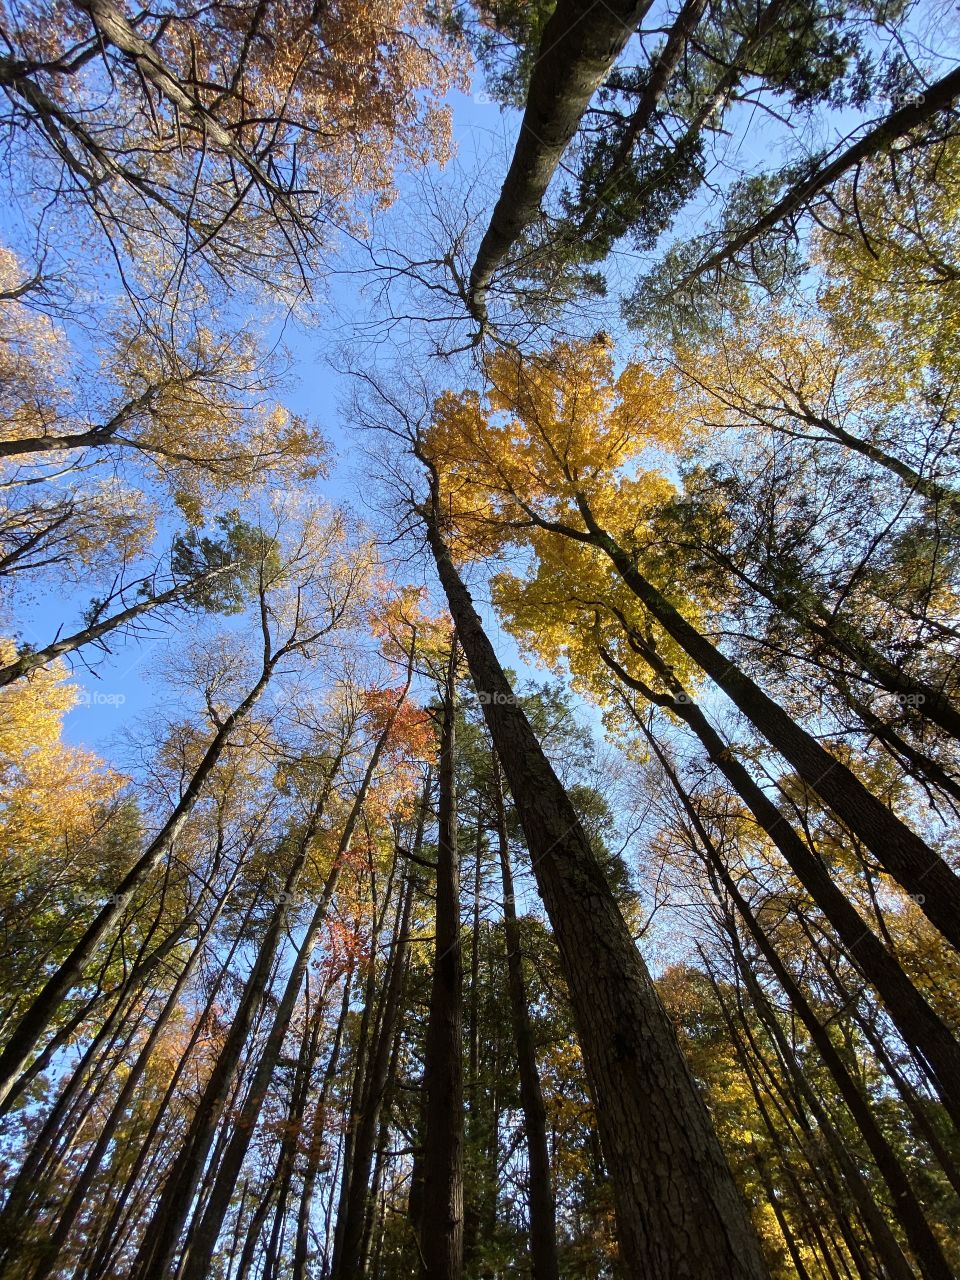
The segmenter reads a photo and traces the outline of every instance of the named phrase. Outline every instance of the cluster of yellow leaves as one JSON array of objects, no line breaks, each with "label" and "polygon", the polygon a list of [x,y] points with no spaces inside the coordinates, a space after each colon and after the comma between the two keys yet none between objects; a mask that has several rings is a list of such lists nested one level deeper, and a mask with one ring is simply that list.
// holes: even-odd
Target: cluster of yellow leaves
[{"label": "cluster of yellow leaves", "polygon": [[[0,418],[4,438],[19,439],[43,435],[50,431],[68,409],[71,396],[63,381],[67,363],[67,344],[63,333],[50,318],[28,307],[18,298],[11,296],[0,305]],[[29,275],[16,255],[0,244],[0,291],[13,293],[22,285]]]},{"label": "cluster of yellow leaves", "polygon": [[[661,548],[654,524],[655,513],[674,496],[674,486],[658,467],[665,455],[685,450],[698,429],[669,372],[633,363],[617,373],[610,340],[603,335],[591,341],[558,343],[547,352],[527,359],[501,349],[487,363],[490,388],[484,402],[474,394],[441,396],[426,441],[426,452],[439,471],[443,517],[450,522],[449,539],[460,556],[488,555],[510,543],[533,554],[530,573],[501,572],[494,580],[494,599],[513,635],[555,669],[566,661],[579,688],[602,704],[610,701],[611,675],[598,654],[599,638],[629,671],[639,660],[623,643],[621,620],[644,633],[648,625],[640,604],[599,549],[544,526],[559,525],[581,532],[586,528],[578,502],[586,500],[595,519],[643,563],[644,572],[696,623],[709,603],[693,600],[676,566]],[[690,663],[658,627],[648,633],[681,678],[694,679]]]},{"label": "cluster of yellow leaves", "polygon": [[960,387],[960,139],[952,137],[937,146],[891,152],[864,168],[853,187],[849,183],[814,239],[815,257],[826,278],[820,301],[841,341],[864,360],[878,362],[885,372],[891,401],[932,374],[941,393],[955,405]]},{"label": "cluster of yellow leaves", "polygon": [[[40,860],[64,858],[98,826],[106,806],[117,797],[124,783],[120,775],[105,766],[92,752],[62,742],[63,718],[79,701],[78,687],[67,682],[65,668],[59,661],[0,691],[0,791],[4,797],[0,812],[0,854],[26,872]],[[6,664],[16,657],[15,645],[7,638],[0,640],[0,660]]]},{"label": "cluster of yellow leaves", "polygon": [[677,404],[672,375],[633,363],[617,374],[611,342],[602,335],[592,341],[556,343],[549,351],[531,357],[500,348],[486,360],[487,394],[483,400],[473,392],[440,396],[424,446],[440,472],[443,505],[461,554],[483,554],[517,538],[534,513],[542,519],[580,525],[577,496],[586,497],[599,521],[621,536],[630,532],[650,498],[649,487],[661,494],[661,480],[648,465],[652,451],[679,448],[688,424]]}]

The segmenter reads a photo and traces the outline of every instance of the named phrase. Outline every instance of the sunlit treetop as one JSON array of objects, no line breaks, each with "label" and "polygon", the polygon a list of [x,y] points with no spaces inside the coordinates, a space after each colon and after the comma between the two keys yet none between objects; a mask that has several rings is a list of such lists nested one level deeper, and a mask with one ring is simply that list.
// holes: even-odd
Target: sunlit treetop
[{"label": "sunlit treetop", "polygon": [[454,551],[467,559],[507,551],[532,557],[526,572],[504,571],[494,579],[494,598],[510,629],[527,648],[556,669],[567,663],[580,689],[600,703],[611,703],[611,675],[597,648],[602,642],[629,671],[638,670],[664,694],[668,689],[624,637],[631,629],[644,636],[680,679],[694,680],[690,664],[657,626],[652,629],[638,603],[601,550],[585,541],[586,513],[635,556],[650,580],[695,622],[713,602],[698,596],[657,532],[656,514],[675,497],[675,485],[660,469],[671,455],[685,451],[698,429],[670,372],[633,363],[617,373],[612,346],[603,334],[590,342],[558,344],[544,354],[522,360],[512,352],[498,352],[488,363],[489,390],[483,400],[474,393],[440,398],[425,448],[439,473],[442,520]]},{"label": "sunlit treetop", "polygon": [[361,226],[364,200],[382,206],[395,199],[397,167],[445,161],[450,152],[449,89],[464,84],[466,56],[462,44],[422,0],[371,0],[365,3],[216,3],[198,8],[175,0],[147,10],[112,0],[85,0],[72,5],[42,0],[31,6],[0,5],[18,140],[26,143],[41,178],[60,194],[54,211],[96,209],[87,226],[92,244],[105,233],[132,280],[172,282],[177,291],[207,265],[221,281],[246,275],[273,289],[304,287],[340,228]]},{"label": "sunlit treetop", "polygon": [[851,351],[864,355],[882,353],[891,398],[924,382],[954,405],[960,388],[960,140],[953,137],[933,147],[891,151],[873,163],[840,192],[834,208],[825,212],[813,242],[815,260],[825,277],[819,298],[837,335]]},{"label": "sunlit treetop", "polygon": [[583,528],[577,498],[585,498],[598,519],[628,541],[639,535],[644,507],[662,497],[663,476],[654,468],[662,460],[656,452],[681,447],[687,424],[676,403],[673,375],[633,363],[617,373],[612,344],[604,334],[590,341],[556,343],[549,351],[528,357],[502,348],[487,360],[488,393],[445,394],[438,401],[424,447],[440,472],[443,507],[459,552],[479,554],[523,537],[522,530],[536,522],[559,522]]}]

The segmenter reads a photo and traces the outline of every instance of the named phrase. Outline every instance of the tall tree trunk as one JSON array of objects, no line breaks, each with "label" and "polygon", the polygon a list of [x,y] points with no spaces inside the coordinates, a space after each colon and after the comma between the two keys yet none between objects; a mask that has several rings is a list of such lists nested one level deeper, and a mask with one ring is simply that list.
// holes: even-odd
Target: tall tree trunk
[{"label": "tall tree trunk", "polygon": [[[935,1087],[956,1124],[960,1127],[960,1046],[905,973],[897,960],[883,945],[849,899],[833,881],[822,862],[815,857],[779,809],[755,781],[712,726],[700,708],[651,649],[646,651],[674,690],[674,696],[659,695],[645,683],[629,675],[601,648],[602,656],[628,687],[636,688],[652,704],[668,707],[694,731],[710,760],[733,787],[836,932],[849,957],[878,992],[903,1037],[920,1051]],[[634,710],[635,717],[642,728],[642,717]]]},{"label": "tall tree trunk", "polygon": [[485,324],[487,317],[486,298],[492,275],[509,253],[516,240],[536,218],[551,179],[593,95],[650,7],[650,0],[611,0],[599,6],[586,0],[559,0],[543,32],[540,49],[532,72],[524,114],[513,158],[470,273],[468,304],[476,319]]},{"label": "tall tree trunk", "polygon": [[[830,1134],[814,1128],[807,1113],[806,1100],[793,1077],[788,1075],[786,1082],[780,1078],[763,1052],[744,1017],[736,1018],[729,1007],[710,965],[705,963],[706,969],[738,1060],[746,1076],[773,1142],[783,1141],[763,1102],[763,1082],[757,1067],[767,1074],[769,1096],[800,1130],[799,1144],[812,1174],[823,1191],[834,1216],[839,1233],[861,1280],[875,1280],[875,1275],[856,1233],[843,1196],[845,1183],[838,1179],[834,1163],[836,1159],[836,1143]],[[775,1095],[779,1095],[784,1104],[778,1102]]]},{"label": "tall tree trunk", "polygon": [[852,661],[858,672],[866,673],[880,688],[898,696],[911,698],[918,714],[937,724],[954,738],[960,739],[960,711],[941,690],[919,678],[915,678],[891,661],[873,645],[867,636],[848,620],[837,616],[811,588],[791,584],[781,579],[779,566],[764,566],[764,577],[760,579],[742,570],[732,557],[708,547],[707,554],[741,582],[838,654]]},{"label": "tall tree trunk", "polygon": [[308,1261],[311,1210],[320,1169],[323,1139],[325,1134],[328,1097],[338,1070],[345,1029],[349,1012],[353,972],[352,967],[345,975],[341,1005],[333,1041],[324,1074],[311,1131],[297,1220],[297,1230],[291,1280],[305,1280]]},{"label": "tall tree trunk", "polygon": [[101,1230],[88,1249],[89,1261],[82,1273],[85,1280],[99,1280],[110,1268],[111,1258],[116,1256],[125,1209],[132,1198],[139,1178],[153,1155],[164,1145],[158,1141],[164,1119],[176,1097],[179,1084],[206,1025],[231,968],[245,931],[251,919],[257,894],[262,891],[264,884],[262,879],[250,901],[242,922],[220,967],[216,978],[207,994],[204,1009],[197,1018],[184,1052],[176,1066],[144,1139],[135,1156],[117,1200]]},{"label": "tall tree trunk", "polygon": [[721,689],[773,747],[793,766],[801,780],[859,837],[889,875],[916,899],[930,920],[953,945],[960,950],[960,879],[939,855],[865,787],[853,771],[833,755],[681,615],[665,596],[639,572],[634,558],[600,527],[582,496],[577,500],[588,532],[585,539],[605,553],[626,584],[655,620]]},{"label": "tall tree trunk", "polygon": [[556,1243],[556,1211],[547,1138],[545,1106],[538,1072],[523,969],[520,932],[516,909],[499,764],[494,753],[492,790],[497,826],[498,851],[501,869],[509,993],[514,1037],[517,1052],[521,1102],[528,1154],[529,1178],[530,1246],[533,1280],[560,1280]]},{"label": "tall tree trunk", "polygon": [[44,1259],[33,1272],[33,1280],[44,1280],[50,1274],[80,1212],[94,1179],[113,1140],[114,1134],[127,1109],[148,1066],[154,1049],[170,1019],[178,1008],[180,997],[201,958],[205,946],[225,906],[241,866],[239,859],[234,872],[151,1028],[149,1035],[127,1077],[74,1186],[49,1243],[44,1245]]},{"label": "tall tree trunk", "polygon": [[123,915],[137,890],[159,864],[179,834],[228,744],[235,727],[246,718],[266,688],[283,653],[283,648],[270,655],[267,649],[260,676],[239,704],[221,722],[177,804],[150,845],[125,875],[108,901],[87,928],[68,956],[51,976],[19,1022],[0,1055],[0,1102],[7,1095],[48,1027],[66,994],[82,980],[84,970],[100,941]]},{"label": "tall tree trunk", "polygon": [[286,925],[287,903],[295,893],[322,810],[322,802],[316,805],[298,839],[292,863],[284,881],[283,900],[273,911],[224,1045],[214,1065],[152,1217],[144,1232],[140,1250],[130,1272],[137,1280],[165,1280],[198,1188],[220,1118],[229,1098],[239,1064],[257,1014],[265,997]]},{"label": "tall tree trunk", "polygon": [[[204,1212],[189,1235],[180,1261],[179,1280],[203,1280],[209,1272],[217,1238],[278,1061],[308,965],[338,884],[344,859],[365,804],[370,787],[392,731],[399,710],[406,698],[412,676],[412,667],[401,695],[374,746],[339,840],[334,860],[290,971],[264,1047],[255,1066],[240,1115],[215,1178]],[[311,839],[326,799],[326,791],[309,835]],[[306,852],[308,840],[303,845]]]},{"label": "tall tree trunk", "polygon": [[[694,830],[702,854],[714,879],[721,885],[745,923],[760,952],[799,1017],[833,1079],[890,1192],[893,1211],[901,1223],[926,1280],[950,1280],[951,1270],[927,1221],[921,1205],[897,1157],[883,1133],[863,1093],[845,1065],[828,1032],[780,956],[736,884],[684,786],[659,742],[650,730],[645,728],[645,736],[673,787]],[[736,958],[751,996],[774,1037],[782,1055],[795,1073],[802,1074],[793,1054],[745,956],[732,920],[729,931]],[[809,1102],[819,1105],[803,1077],[802,1086]],[[896,1255],[892,1255],[893,1274],[905,1274]],[[890,1255],[890,1240],[882,1238],[881,1246]]]},{"label": "tall tree trunk", "polygon": [[443,701],[438,768],[438,836],[435,947],[424,1065],[425,1121],[424,1164],[424,1198],[420,1244],[423,1280],[461,1280],[464,1260],[463,1183],[464,1138],[462,1017],[463,1013],[459,862],[456,803],[455,758],[456,677],[458,646],[456,631],[452,639]]},{"label": "tall tree trunk", "polygon": [[441,535],[439,485],[432,476],[432,505],[422,509],[429,542],[476,689],[483,694],[483,711],[516,805],[539,887],[555,933],[566,976],[616,1203],[619,1240],[624,1267],[635,1275],[696,1276],[701,1280],[757,1280],[768,1275],[759,1245],[699,1093],[678,1044],[675,1033],[579,819],[515,697]]},{"label": "tall tree trunk", "polygon": [[[363,1103],[354,1128],[352,1156],[346,1197],[343,1207],[343,1225],[338,1229],[331,1274],[334,1280],[351,1280],[362,1273],[361,1263],[364,1228],[367,1216],[368,1190],[375,1145],[389,1073],[392,1051],[401,1014],[402,998],[410,941],[410,927],[415,891],[415,881],[411,870],[406,882],[397,921],[384,1000],[383,1014],[369,1063],[363,1095]],[[429,774],[421,798],[413,849],[414,857],[420,856],[422,848],[430,786]]]}]

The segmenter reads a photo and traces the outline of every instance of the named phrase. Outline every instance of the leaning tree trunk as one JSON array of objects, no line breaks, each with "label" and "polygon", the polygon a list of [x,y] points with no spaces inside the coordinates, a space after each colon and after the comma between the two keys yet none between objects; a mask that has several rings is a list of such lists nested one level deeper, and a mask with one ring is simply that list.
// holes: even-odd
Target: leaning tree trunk
[{"label": "leaning tree trunk", "polygon": [[577,814],[514,695],[438,528],[439,496],[435,477],[432,506],[423,509],[429,542],[477,691],[483,694],[484,715],[507,777],[562,959],[615,1198],[621,1256],[627,1272],[638,1276],[693,1277],[702,1280],[755,1280],[768,1275],[757,1239],[671,1024]]},{"label": "leaning tree trunk", "polygon": [[266,688],[282,655],[281,649],[266,658],[258,679],[240,703],[220,724],[182,795],[156,837],[123,878],[110,898],[87,928],[68,956],[50,977],[20,1021],[0,1054],[0,1102],[7,1095],[53,1018],[64,997],[82,978],[86,965],[100,941],[121,917],[138,889],[158,865],[179,834],[229,742],[234,729],[250,712]]},{"label": "leaning tree trunk", "polygon": [[322,799],[316,806],[298,840],[293,862],[284,881],[283,900],[274,910],[225,1042],[206,1084],[151,1220],[145,1227],[139,1251],[130,1275],[138,1280],[165,1280],[177,1249],[182,1231],[191,1209],[220,1119],[227,1104],[238,1066],[256,1017],[264,1001],[273,967],[286,927],[287,903],[296,890],[323,807]]},{"label": "leaning tree trunk", "polygon": [[[627,686],[635,689],[653,704],[668,707],[694,731],[710,760],[733,787],[836,932],[848,956],[878,992],[903,1038],[921,1052],[929,1077],[955,1123],[960,1127],[960,1046],[905,973],[895,956],[887,950],[843,891],[834,882],[823,863],[808,848],[786,817],[757,783],[706,718],[703,712],[652,649],[645,654],[673,690],[673,696],[660,694],[626,671],[601,647],[601,656]],[[643,719],[634,711],[641,728]]]},{"label": "leaning tree trunk", "polygon": [[743,671],[715,647],[712,642],[683,617],[658,588],[641,574],[633,557],[599,526],[584,498],[577,499],[591,543],[608,557],[621,577],[649,613],[746,716],[749,721],[793,767],[800,778],[875,855],[883,869],[916,900],[933,924],[954,946],[960,949],[960,879],[940,856],[876,797],[839,758],[831,754]]},{"label": "leaning tree trunk", "polygon": [[564,152],[574,136],[590,100],[650,7],[650,0],[605,0],[600,6],[590,0],[560,0],[543,31],[540,49],[531,76],[526,106],[513,158],[471,271],[467,301],[475,318],[485,325],[487,318],[486,294],[493,274],[510,252],[517,239],[537,219],[548,186]]},{"label": "leaning tree trunk", "polygon": [[514,1037],[517,1053],[521,1102],[528,1155],[529,1177],[530,1250],[534,1280],[559,1280],[559,1268],[556,1244],[556,1211],[547,1138],[546,1113],[537,1065],[522,962],[520,929],[517,917],[501,782],[499,761],[494,753],[492,791],[496,817],[499,860],[501,868],[508,983]]},{"label": "leaning tree trunk", "polygon": [[[290,971],[264,1047],[257,1061],[238,1122],[234,1128],[202,1215],[187,1238],[178,1273],[179,1280],[202,1280],[209,1273],[219,1231],[270,1086],[307,968],[338,884],[344,858],[367,799],[367,795],[400,709],[407,696],[412,674],[408,671],[407,681],[374,746],[340,837],[332,865]],[[325,800],[325,795],[318,808],[317,822]]]},{"label": "leaning tree trunk", "polygon": [[[844,1063],[829,1034],[783,961],[735,882],[680,779],[654,735],[648,729],[644,732],[693,826],[709,869],[728,895],[818,1051],[890,1191],[894,1212],[902,1225],[926,1280],[950,1280],[951,1270],[898,1159],[882,1131],[864,1095]],[[747,962],[735,931],[731,930],[731,939],[749,991],[762,1017],[766,1001]],[[766,1020],[786,1061],[788,1057],[794,1071],[800,1070],[771,1010]],[[893,1255],[892,1275],[902,1271],[902,1256]],[[889,1252],[891,1242],[882,1234],[881,1247]]]},{"label": "leaning tree trunk", "polygon": [[108,1117],[103,1123],[98,1139],[87,1158],[49,1243],[43,1248],[44,1260],[32,1273],[32,1280],[45,1280],[54,1268],[105,1156],[113,1140],[113,1136],[136,1092],[137,1088],[149,1065],[154,1050],[164,1030],[178,1008],[180,997],[200,960],[206,945],[223,911],[242,865],[239,859],[226,887],[202,931],[151,1028],[147,1039],[126,1078]]},{"label": "leaning tree trunk", "polygon": [[436,894],[435,952],[424,1060],[425,1135],[423,1162],[424,1196],[420,1238],[422,1280],[461,1280],[464,1256],[463,1171],[464,1147],[462,1029],[463,999],[455,772],[455,739],[457,636],[452,638],[443,704],[438,769],[438,840]]}]

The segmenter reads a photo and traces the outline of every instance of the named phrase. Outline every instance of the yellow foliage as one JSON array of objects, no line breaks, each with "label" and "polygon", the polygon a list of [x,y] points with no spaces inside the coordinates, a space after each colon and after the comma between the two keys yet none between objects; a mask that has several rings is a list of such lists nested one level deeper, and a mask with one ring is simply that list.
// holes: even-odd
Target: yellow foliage
[{"label": "yellow foliage", "polygon": [[890,401],[932,375],[940,392],[955,403],[960,387],[960,138],[950,137],[937,146],[892,151],[870,164],[840,193],[835,212],[827,213],[814,239],[815,257],[827,280],[820,297],[836,335],[851,350],[866,359],[874,359],[885,372]]},{"label": "yellow foliage", "polygon": [[[628,670],[636,671],[639,658],[623,643],[624,624],[650,636],[681,679],[694,680],[690,663],[657,626],[651,627],[636,596],[627,588],[607,557],[593,545],[556,531],[555,526],[581,534],[587,530],[581,504],[586,502],[594,519],[638,559],[645,574],[696,624],[708,603],[693,599],[656,533],[652,517],[675,493],[673,484],[656,466],[665,453],[685,450],[695,430],[692,417],[679,399],[673,374],[632,363],[617,374],[611,343],[603,336],[588,342],[557,343],[543,355],[524,359],[511,351],[496,352],[486,364],[490,386],[484,402],[474,392],[440,397],[427,438],[427,453],[439,471],[446,535],[460,556],[487,555],[512,543],[532,552],[532,566],[525,576],[503,571],[494,579],[494,600],[513,635],[555,669],[566,661],[580,690],[601,704],[610,703],[612,676],[598,653],[599,638]],[[655,684],[662,683],[647,670],[643,678]]]},{"label": "yellow foliage", "polygon": [[[67,682],[64,664],[56,662],[0,690],[0,856],[28,869],[33,859],[69,852],[73,845],[91,833],[102,815],[104,806],[116,798],[124,783],[121,776],[105,766],[92,752],[62,743],[63,716],[78,702],[78,687]],[[15,659],[16,650],[9,638],[0,640],[0,656],[5,663]]]}]

